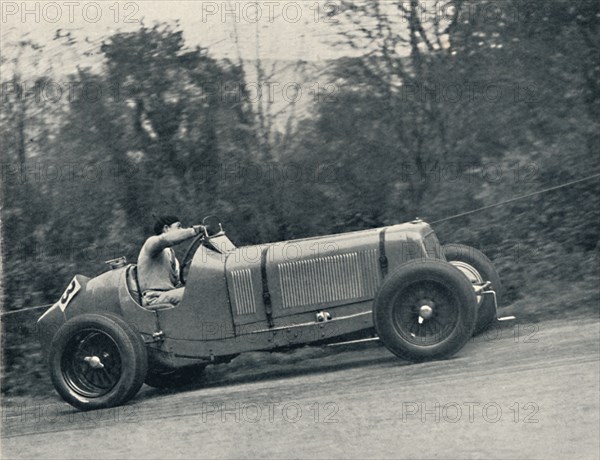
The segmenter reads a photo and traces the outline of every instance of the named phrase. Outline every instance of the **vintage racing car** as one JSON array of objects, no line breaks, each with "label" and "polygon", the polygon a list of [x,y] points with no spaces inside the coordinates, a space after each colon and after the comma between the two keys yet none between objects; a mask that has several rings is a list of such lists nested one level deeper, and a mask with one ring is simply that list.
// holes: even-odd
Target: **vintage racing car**
[{"label": "vintage racing car", "polygon": [[94,278],[76,275],[59,300],[38,321],[39,338],[47,357],[53,385],[62,398],[75,407],[86,410],[123,404],[135,395],[144,382],[155,387],[173,387],[201,379],[201,372],[207,364],[225,362],[245,351],[275,350],[377,335],[390,351],[403,359],[417,361],[447,358],[458,352],[475,332],[483,330],[496,316],[500,280],[492,263],[479,250],[461,245],[441,246],[432,228],[421,220],[381,228],[238,248],[228,239],[220,224],[209,220],[205,232],[194,239],[182,261],[181,275],[186,287],[181,303],[174,308],[170,303],[143,307],[137,279],[137,266],[114,259],[110,270]]}]

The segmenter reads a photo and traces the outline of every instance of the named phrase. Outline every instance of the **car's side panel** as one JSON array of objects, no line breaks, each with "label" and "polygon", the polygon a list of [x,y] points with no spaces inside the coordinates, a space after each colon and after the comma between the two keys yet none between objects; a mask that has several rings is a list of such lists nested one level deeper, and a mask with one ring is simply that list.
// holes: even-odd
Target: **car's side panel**
[{"label": "car's side panel", "polygon": [[427,257],[427,255],[424,250],[421,233],[426,229],[421,225],[414,225],[406,229],[406,225],[400,225],[387,228],[385,234],[384,242],[385,248],[385,255],[387,259],[388,267],[388,273],[393,271],[402,264],[410,260]]},{"label": "car's side panel", "polygon": [[372,328],[373,324],[370,308],[370,302],[365,302],[361,307],[362,313],[340,316],[329,321],[321,323],[314,322],[257,330],[246,330],[242,336],[224,335],[217,339],[206,339],[201,341],[173,339],[167,337],[164,343],[164,347],[172,352],[174,366],[182,366],[189,365],[195,360],[203,360],[210,361],[221,356],[228,356],[250,351],[270,350],[329,340],[336,337]]},{"label": "car's side panel", "polygon": [[378,229],[368,231],[345,234],[317,240],[302,240],[269,247],[266,273],[273,307],[273,318],[282,318],[310,311],[316,311],[326,307],[331,307],[373,299],[381,277],[378,259]]},{"label": "car's side panel", "polygon": [[143,335],[146,342],[152,341],[152,335],[156,332],[158,328],[156,320],[156,313],[139,305],[132,296],[128,288],[126,278],[127,274],[124,270],[119,281],[119,286],[118,288],[121,308],[123,315],[127,322]]},{"label": "car's side panel", "polygon": [[192,340],[216,340],[233,334],[233,322],[225,272],[225,256],[202,246],[200,246],[195,254],[191,264],[182,301],[177,307],[158,311],[158,317],[160,325],[166,337],[177,339]]},{"label": "car's side panel", "polygon": [[64,311],[66,321],[78,315],[85,313],[100,313],[104,312],[111,313],[121,316],[123,315],[120,305],[118,287],[120,279],[123,275],[125,269],[121,268],[106,272],[94,278],[88,280]]},{"label": "car's side panel", "polygon": [[231,303],[233,319],[236,326],[239,326],[254,323],[266,323],[266,314],[263,296],[262,278],[261,269],[261,260],[263,247],[259,246],[251,246],[241,248],[229,254],[226,261],[226,267],[227,281]]}]

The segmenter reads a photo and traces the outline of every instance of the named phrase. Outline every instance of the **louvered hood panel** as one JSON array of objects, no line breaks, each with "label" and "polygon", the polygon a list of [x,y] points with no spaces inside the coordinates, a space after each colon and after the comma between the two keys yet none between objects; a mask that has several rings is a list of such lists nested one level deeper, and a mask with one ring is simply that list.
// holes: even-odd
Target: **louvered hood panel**
[{"label": "louvered hood panel", "polygon": [[370,299],[372,299],[381,280],[381,275],[378,262],[378,236],[379,230],[375,229],[366,231],[338,235],[334,237],[294,241],[274,245],[269,248],[267,271],[268,282],[273,306],[273,317],[277,317]]},{"label": "louvered hood panel", "polygon": [[278,279],[281,289],[282,309],[302,307],[329,305],[350,300],[369,299],[374,297],[376,288],[380,279],[378,263],[378,253],[376,249],[362,251],[291,262],[278,263]]}]

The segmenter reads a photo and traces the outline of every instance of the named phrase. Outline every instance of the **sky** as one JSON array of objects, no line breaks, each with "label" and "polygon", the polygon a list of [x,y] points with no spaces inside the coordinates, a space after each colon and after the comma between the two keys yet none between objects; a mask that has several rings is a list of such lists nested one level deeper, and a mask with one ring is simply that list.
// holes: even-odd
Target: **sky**
[{"label": "sky", "polygon": [[112,32],[134,30],[142,24],[151,25],[157,21],[179,22],[188,44],[208,46],[213,56],[237,59],[238,49],[235,43],[236,31],[238,36],[239,53],[246,59],[253,59],[257,56],[256,38],[257,28],[259,33],[260,54],[263,59],[320,61],[334,58],[351,52],[348,48],[344,50],[327,43],[337,39],[336,20],[328,17],[325,13],[335,10],[334,3],[322,1],[200,1],[196,0],[128,1],[9,1],[1,0],[1,20],[3,52],[8,43],[27,37],[41,43],[50,44],[58,28],[63,35],[69,32],[74,39],[82,40],[86,37],[93,43]]},{"label": "sky", "polygon": [[[356,26],[349,20],[339,13],[339,0],[263,0],[259,1],[185,0],[148,0],[136,1],[96,0],[18,1],[0,0],[0,33],[2,57],[9,59],[0,67],[6,77],[16,70],[26,80],[34,82],[36,76],[41,74],[60,81],[80,67],[100,71],[103,63],[99,50],[101,42],[115,32],[137,30],[141,25],[150,26],[158,22],[178,23],[189,48],[199,45],[208,49],[211,56],[216,58],[243,59],[247,82],[259,82],[253,63],[258,57],[265,62],[265,70],[269,71],[272,63],[276,64],[274,80],[279,84],[275,94],[275,106],[285,108],[296,95],[302,102],[334,96],[339,89],[331,85],[322,70],[330,60],[363,53],[365,49],[355,50],[343,42],[339,32]],[[398,21],[398,9],[395,2],[382,2],[382,8],[390,8],[389,15]],[[41,51],[15,45],[25,39],[43,45]],[[314,65],[303,67],[301,73],[283,60],[293,63],[299,60],[306,61]],[[286,92],[290,83],[301,86],[300,93]]]},{"label": "sky", "polygon": [[[331,88],[319,70],[330,60],[357,53],[346,45],[332,43],[339,40],[340,23],[327,15],[336,12],[336,3],[324,0],[234,1],[165,0],[124,1],[102,0],[12,1],[0,0],[0,32],[2,56],[9,59],[1,67],[5,78],[15,70],[32,86],[36,76],[42,74],[60,83],[80,67],[101,71],[103,57],[98,53],[101,41],[115,32],[137,30],[141,25],[150,26],[157,22],[178,23],[188,46],[208,47],[210,56],[217,58],[243,59],[248,83],[258,81],[253,62],[259,56],[265,63],[265,70],[269,71],[273,61],[277,66],[274,80],[278,85],[273,94],[276,112],[286,108],[291,103],[286,84],[302,85],[299,95],[292,87],[291,94],[299,99],[298,110],[304,111],[308,102],[314,100],[317,93],[321,96],[335,95],[335,88]],[[295,62],[299,60],[314,63],[312,73],[297,74],[294,68],[282,61]],[[43,45],[43,49],[37,51],[15,45],[24,39]],[[286,114],[282,113],[280,122],[284,123]],[[69,41],[73,46],[64,46]]]},{"label": "sky", "polygon": [[[100,61],[95,54],[104,38],[118,31],[133,31],[142,25],[151,26],[158,22],[178,23],[189,46],[207,47],[211,56],[218,58],[253,60],[259,57],[264,60],[285,61],[306,61],[318,64],[344,56],[354,56],[364,53],[365,49],[352,49],[339,34],[343,30],[356,30],[356,13],[349,17],[339,13],[341,0],[230,0],[98,0],[94,1],[80,0],[32,1],[0,0],[0,34],[2,54],[10,59],[19,51],[15,43],[27,39],[44,45],[44,58],[51,63],[57,73],[67,74],[75,71],[77,66],[87,65],[94,67]],[[378,5],[399,29],[407,29],[406,20],[399,15],[398,2],[382,2]],[[421,12],[430,19],[432,13],[438,13],[435,0],[424,0],[418,4],[430,10]],[[68,38],[74,46],[68,51],[63,45]],[[58,30],[60,35],[69,37],[62,40],[54,40]],[[361,26],[371,27],[362,17]],[[408,52],[407,48],[398,52],[402,55]]]}]

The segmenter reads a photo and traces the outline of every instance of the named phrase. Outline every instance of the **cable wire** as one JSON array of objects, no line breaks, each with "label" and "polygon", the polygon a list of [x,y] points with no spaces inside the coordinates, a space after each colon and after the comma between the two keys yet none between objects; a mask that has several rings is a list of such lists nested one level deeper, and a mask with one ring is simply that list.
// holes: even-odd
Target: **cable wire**
[{"label": "cable wire", "polygon": [[52,304],[47,304],[38,306],[30,307],[25,308],[12,311],[4,312],[0,314],[0,318],[3,318],[10,315],[27,312],[27,311],[38,310],[43,308],[47,308],[55,304],[50,303]]},{"label": "cable wire", "polygon": [[589,180],[600,177],[600,173],[597,174],[556,186],[534,192],[521,196],[517,197],[504,201],[465,212],[451,216],[440,219],[429,223],[431,224],[435,224],[443,222],[468,215],[485,210],[500,206],[537,195],[548,192],[556,190]]}]

